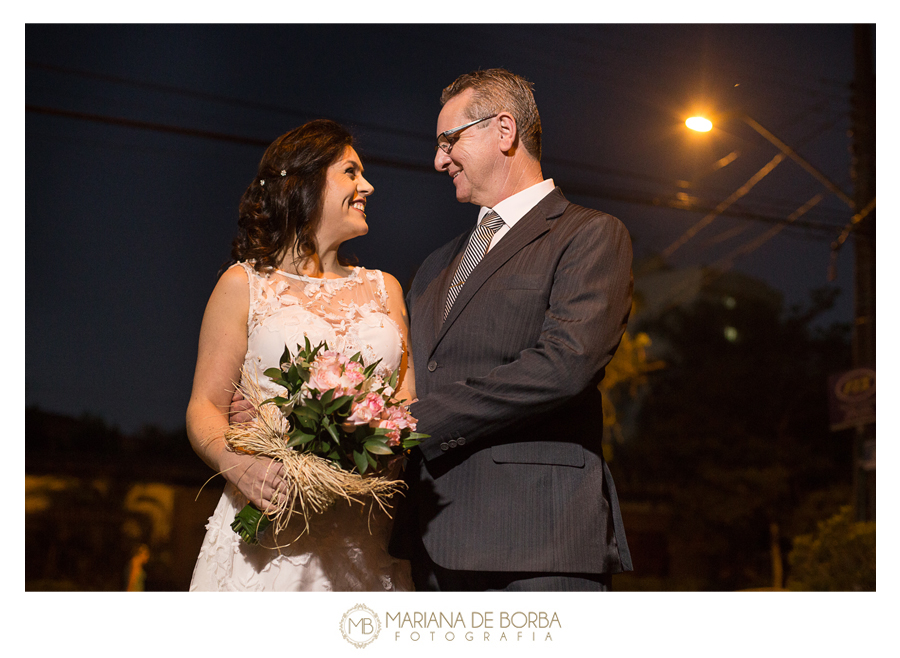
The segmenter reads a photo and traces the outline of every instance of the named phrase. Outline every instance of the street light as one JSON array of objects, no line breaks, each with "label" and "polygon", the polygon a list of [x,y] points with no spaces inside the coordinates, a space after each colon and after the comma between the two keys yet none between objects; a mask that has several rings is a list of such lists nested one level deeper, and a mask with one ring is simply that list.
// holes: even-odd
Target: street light
[{"label": "street light", "polygon": [[712,129],[713,125],[711,121],[703,117],[697,116],[688,118],[685,122],[685,125],[689,128],[698,132],[708,132]]}]

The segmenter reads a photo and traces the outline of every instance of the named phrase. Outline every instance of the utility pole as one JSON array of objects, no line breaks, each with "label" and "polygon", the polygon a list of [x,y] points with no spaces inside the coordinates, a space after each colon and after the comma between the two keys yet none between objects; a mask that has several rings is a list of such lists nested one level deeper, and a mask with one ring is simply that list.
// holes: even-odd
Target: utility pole
[{"label": "utility pole", "polygon": [[[875,77],[873,59],[874,24],[854,25],[855,73],[852,98],[852,159],[851,172],[853,180],[856,210],[866,208],[875,197]],[[855,273],[855,290],[852,356],[854,367],[875,367],[875,239],[876,235],[875,214],[874,209],[856,224],[854,229]],[[854,439],[854,498],[857,521],[875,520],[875,422],[856,426]]]}]

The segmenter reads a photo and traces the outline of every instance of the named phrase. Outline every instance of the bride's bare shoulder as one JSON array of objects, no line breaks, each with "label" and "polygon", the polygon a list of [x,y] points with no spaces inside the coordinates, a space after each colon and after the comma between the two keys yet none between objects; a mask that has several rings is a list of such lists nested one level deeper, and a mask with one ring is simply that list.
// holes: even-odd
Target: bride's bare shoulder
[{"label": "bride's bare shoulder", "polygon": [[216,288],[221,287],[228,289],[247,288],[249,277],[249,271],[253,267],[245,263],[234,263],[220,275]]},{"label": "bride's bare shoulder", "polygon": [[387,272],[381,271],[385,286],[389,294],[391,293],[400,292],[402,293],[402,287],[399,282],[394,276]]},{"label": "bride's bare shoulder", "polygon": [[249,299],[248,272],[240,264],[236,264],[225,271],[219,278],[210,297],[208,308],[229,309],[240,312],[245,316],[249,303]]}]

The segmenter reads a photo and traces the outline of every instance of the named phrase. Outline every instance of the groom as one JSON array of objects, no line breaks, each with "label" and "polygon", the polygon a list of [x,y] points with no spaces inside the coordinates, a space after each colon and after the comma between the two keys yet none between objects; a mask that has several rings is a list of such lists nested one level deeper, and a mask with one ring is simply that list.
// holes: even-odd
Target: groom
[{"label": "groom", "polygon": [[541,126],[530,83],[506,70],[494,69],[463,75],[442,92],[434,167],[450,176],[458,201],[479,206],[477,227],[432,253],[420,267],[407,297],[418,402],[411,407],[420,431],[431,435],[416,449],[405,474],[410,488],[398,512],[391,546],[396,555],[411,559],[418,590],[601,591],[609,589],[611,575],[632,568],[614,485],[601,451],[602,423],[601,395],[597,387],[624,331],[631,306],[631,244],[626,228],[614,217],[569,203],[551,179],[544,179],[540,168]]}]

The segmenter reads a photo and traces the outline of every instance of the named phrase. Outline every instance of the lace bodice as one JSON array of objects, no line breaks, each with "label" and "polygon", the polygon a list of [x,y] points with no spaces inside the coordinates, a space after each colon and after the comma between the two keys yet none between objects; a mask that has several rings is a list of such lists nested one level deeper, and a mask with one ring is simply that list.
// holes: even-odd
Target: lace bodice
[{"label": "lace bodice", "polygon": [[262,275],[248,263],[239,263],[233,267],[243,267],[249,279],[250,303],[248,318],[248,347],[244,363],[245,373],[251,373],[257,380],[266,395],[275,395],[278,389],[263,375],[265,369],[277,366],[286,345],[294,353],[307,337],[313,346],[324,340],[331,349],[351,356],[360,352],[366,365],[382,359],[375,372],[385,378],[399,367],[405,347],[398,324],[390,317],[383,275],[380,271],[355,268],[349,277],[328,279],[296,275],[277,270]]}]

